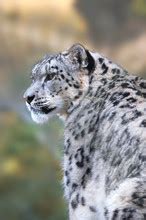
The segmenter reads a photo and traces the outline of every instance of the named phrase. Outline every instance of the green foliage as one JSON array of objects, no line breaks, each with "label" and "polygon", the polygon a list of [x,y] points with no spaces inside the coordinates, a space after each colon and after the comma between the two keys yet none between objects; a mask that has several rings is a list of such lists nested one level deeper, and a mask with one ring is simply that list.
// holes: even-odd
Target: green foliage
[{"label": "green foliage", "polygon": [[136,13],[141,16],[146,16],[146,0],[134,0],[133,3],[133,8]]},{"label": "green foliage", "polygon": [[[62,220],[66,219],[66,214],[62,193],[61,180],[62,176],[59,162],[51,152],[51,146],[48,147],[49,143],[40,143],[37,137],[42,131],[43,134],[43,129],[48,130],[52,130],[49,126],[45,126],[45,128],[31,124],[26,123],[18,118],[17,118],[15,114],[6,113],[0,117],[0,130],[1,134],[0,151],[0,193],[1,197],[0,202],[0,219],[9,220],[57,220]],[[57,135],[61,130],[61,126],[55,119],[54,124],[53,132]]]}]

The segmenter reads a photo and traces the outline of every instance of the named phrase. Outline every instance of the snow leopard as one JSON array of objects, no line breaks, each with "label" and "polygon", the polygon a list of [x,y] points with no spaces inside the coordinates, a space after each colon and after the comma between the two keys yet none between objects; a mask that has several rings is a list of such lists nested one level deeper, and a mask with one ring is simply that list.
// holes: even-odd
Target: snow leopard
[{"label": "snow leopard", "polygon": [[33,120],[38,123],[46,123],[51,116],[58,115],[63,118],[65,127],[64,132],[64,137],[63,176],[63,182],[64,194],[67,202],[69,219],[72,220],[142,220],[146,219],[146,81],[140,77],[129,74],[128,71],[104,56],[94,51],[89,50],[81,44],[75,44],[68,49],[62,52],[53,55],[47,54],[32,68],[31,75],[32,82],[29,88],[25,91],[24,97],[27,107],[31,114]]}]

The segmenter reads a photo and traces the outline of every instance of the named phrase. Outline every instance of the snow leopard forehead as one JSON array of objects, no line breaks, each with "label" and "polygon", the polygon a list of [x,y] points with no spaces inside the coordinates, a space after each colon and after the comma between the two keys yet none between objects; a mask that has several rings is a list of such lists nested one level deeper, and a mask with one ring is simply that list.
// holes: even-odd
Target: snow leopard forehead
[{"label": "snow leopard forehead", "polygon": [[31,78],[34,78],[38,76],[41,76],[49,72],[72,72],[72,73],[82,69],[83,70],[88,72],[89,73],[94,71],[95,67],[95,61],[93,57],[92,58],[91,53],[80,45],[73,45],[70,49],[54,55],[48,55],[50,54],[45,55],[42,59],[35,64],[32,69]]},{"label": "snow leopard forehead", "polygon": [[61,66],[62,62],[61,56],[60,54],[54,55],[50,55],[48,54],[46,55],[32,67],[31,76],[32,79],[38,76],[41,76],[49,72],[57,72],[58,68],[59,70],[59,66]]}]

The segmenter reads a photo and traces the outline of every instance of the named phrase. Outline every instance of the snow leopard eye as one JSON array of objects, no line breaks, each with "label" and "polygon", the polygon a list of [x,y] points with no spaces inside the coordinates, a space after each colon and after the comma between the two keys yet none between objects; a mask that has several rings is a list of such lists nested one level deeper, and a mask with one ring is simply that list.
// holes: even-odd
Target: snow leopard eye
[{"label": "snow leopard eye", "polygon": [[53,79],[55,77],[56,73],[51,73],[47,74],[47,75],[45,79],[45,82],[49,81]]}]

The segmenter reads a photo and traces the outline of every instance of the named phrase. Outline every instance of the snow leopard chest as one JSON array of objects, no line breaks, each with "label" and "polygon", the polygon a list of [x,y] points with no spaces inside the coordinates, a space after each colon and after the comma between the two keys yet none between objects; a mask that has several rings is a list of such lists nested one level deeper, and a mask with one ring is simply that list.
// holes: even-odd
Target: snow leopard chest
[{"label": "snow leopard chest", "polygon": [[[65,130],[65,136],[64,159],[64,179],[65,195],[68,200],[75,192],[81,191],[85,193],[89,187],[90,184],[91,185],[89,190],[94,192],[97,187],[96,185],[97,179],[101,178],[102,170],[103,166],[102,165],[103,163],[99,155],[100,155],[97,144],[95,144],[96,140],[94,134],[98,128],[97,127],[98,115],[96,111],[96,107],[86,101],[86,105],[83,104],[78,110],[78,111],[73,114]],[[98,171],[96,166],[98,162]],[[101,162],[101,168],[99,167]],[[95,145],[97,147],[95,150]],[[99,183],[101,181],[98,181],[98,185]]]}]

